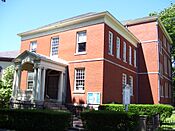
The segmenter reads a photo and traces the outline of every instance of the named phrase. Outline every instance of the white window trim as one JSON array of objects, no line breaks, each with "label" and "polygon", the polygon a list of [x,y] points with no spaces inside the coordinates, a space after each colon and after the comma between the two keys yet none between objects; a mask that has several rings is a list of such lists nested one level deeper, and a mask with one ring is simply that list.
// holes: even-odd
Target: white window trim
[{"label": "white window trim", "polygon": [[[86,80],[85,75],[85,68],[76,68],[74,70],[75,75],[74,73],[74,89],[73,93],[77,94],[76,93],[78,94],[85,93],[85,78]],[[79,69],[81,69],[79,70],[84,69],[84,89],[82,90],[77,90],[76,87],[76,78],[77,70]]]},{"label": "white window trim", "polygon": [[113,33],[109,31],[109,35],[107,36],[109,36],[108,41],[108,53],[109,55],[113,55]]},{"label": "white window trim", "polygon": [[[79,55],[83,54],[81,55],[86,54],[87,50],[87,31],[85,29],[84,31],[80,31],[76,32],[76,37],[77,35],[76,42],[76,51],[75,55]],[[79,34],[80,33],[83,32],[86,34],[86,40],[84,41],[85,43],[85,47],[86,45],[85,51],[80,52],[78,51],[79,47],[79,40],[78,42]]]},{"label": "white window trim", "polygon": [[123,42],[123,60],[126,64],[127,63],[127,59],[126,56],[127,58],[126,52],[127,48],[126,50],[126,42]]},{"label": "white window trim", "polygon": [[119,59],[121,59],[120,54],[120,39],[121,38],[117,37],[116,44],[116,57]]}]

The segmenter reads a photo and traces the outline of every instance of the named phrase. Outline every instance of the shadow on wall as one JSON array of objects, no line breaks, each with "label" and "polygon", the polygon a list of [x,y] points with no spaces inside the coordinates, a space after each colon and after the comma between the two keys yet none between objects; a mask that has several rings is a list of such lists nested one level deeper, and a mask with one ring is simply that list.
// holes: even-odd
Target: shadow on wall
[{"label": "shadow on wall", "polygon": [[70,98],[72,98],[71,94],[71,90],[70,87],[71,89],[70,83],[70,79],[68,78],[70,78],[69,74],[69,70],[67,66],[67,84],[66,97],[66,103],[72,103],[72,99]]},{"label": "shadow on wall", "polygon": [[[138,74],[138,103],[147,104],[147,103],[152,104],[154,104],[153,97],[152,93],[153,93],[151,89],[150,81],[148,75],[149,74]],[[140,57],[136,60],[138,60],[138,70],[139,68],[138,73],[148,72],[147,71],[147,69],[144,56],[143,54],[143,50],[141,45],[139,45],[138,50],[138,55],[136,56]]]}]

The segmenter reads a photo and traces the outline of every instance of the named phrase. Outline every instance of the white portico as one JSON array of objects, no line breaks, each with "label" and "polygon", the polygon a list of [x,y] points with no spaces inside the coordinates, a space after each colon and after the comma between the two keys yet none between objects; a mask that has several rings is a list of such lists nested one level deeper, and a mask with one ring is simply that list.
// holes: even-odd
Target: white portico
[{"label": "white portico", "polygon": [[[39,54],[27,51],[25,51],[22,53],[14,59],[15,67],[14,79],[13,83],[12,96],[13,100],[29,101],[33,102],[34,101],[45,101],[45,99],[53,99],[57,101],[58,102],[63,103],[65,102],[66,94],[66,70],[68,63],[64,60],[58,58],[53,60],[49,57]],[[32,82],[33,88],[31,89],[21,90],[21,75],[22,71],[26,71],[34,73],[33,74],[33,84]]]}]

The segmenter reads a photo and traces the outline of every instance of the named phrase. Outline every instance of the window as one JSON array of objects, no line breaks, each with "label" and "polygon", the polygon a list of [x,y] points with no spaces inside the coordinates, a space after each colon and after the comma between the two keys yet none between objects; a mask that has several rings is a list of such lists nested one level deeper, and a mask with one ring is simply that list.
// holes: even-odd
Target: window
[{"label": "window", "polygon": [[78,91],[83,91],[84,90],[85,82],[85,69],[83,68],[79,69],[75,69],[75,90]]},{"label": "window", "polygon": [[129,64],[132,65],[132,49],[130,45],[129,48]]},{"label": "window", "polygon": [[164,55],[164,69],[166,75],[167,73],[167,57],[168,56]]},{"label": "window", "polygon": [[111,32],[109,32],[109,38],[108,49],[108,53],[109,55],[113,55],[113,33]]},{"label": "window", "polygon": [[171,62],[172,61],[168,60],[168,68],[169,72],[168,70],[169,76],[170,78],[171,76]]},{"label": "window", "polygon": [[119,58],[120,58],[120,38],[118,36],[117,38],[116,51],[116,57]]},{"label": "window", "polygon": [[123,61],[126,62],[126,44],[127,43],[123,42]]},{"label": "window", "polygon": [[123,73],[122,78],[122,86],[124,89],[127,83],[127,75]]},{"label": "window", "polygon": [[131,88],[130,91],[131,96],[133,96],[133,77],[131,76],[129,76],[129,84]]},{"label": "window", "polygon": [[166,38],[163,34],[163,43],[166,48]]},{"label": "window", "polygon": [[134,67],[136,67],[136,50],[134,48]]},{"label": "window", "polygon": [[168,51],[170,54],[170,45],[167,41],[167,45]]},{"label": "window", "polygon": [[171,98],[172,94],[171,90],[172,88],[170,83],[169,86],[169,98]]},{"label": "window", "polygon": [[161,62],[160,65],[160,75],[163,75],[163,66]]},{"label": "window", "polygon": [[165,82],[165,98],[168,98],[168,93],[169,95],[168,90],[168,84],[169,83]]},{"label": "window", "polygon": [[163,96],[164,98],[164,87],[165,86],[161,85],[161,94],[160,92],[162,98]]},{"label": "window", "polygon": [[80,31],[82,32],[77,32],[77,46],[76,53],[82,53],[86,52],[86,31]]},{"label": "window", "polygon": [[162,55],[162,42],[163,41],[159,40],[159,51]]},{"label": "window", "polygon": [[50,56],[57,56],[58,54],[59,38],[57,37],[55,37],[51,39],[51,51]]},{"label": "window", "polygon": [[28,72],[27,85],[28,90],[29,89],[33,89],[34,85],[33,86],[34,82],[34,73],[32,72]]},{"label": "window", "polygon": [[37,42],[36,41],[32,41],[31,43],[30,41],[30,50],[31,52],[35,52],[36,54]]}]

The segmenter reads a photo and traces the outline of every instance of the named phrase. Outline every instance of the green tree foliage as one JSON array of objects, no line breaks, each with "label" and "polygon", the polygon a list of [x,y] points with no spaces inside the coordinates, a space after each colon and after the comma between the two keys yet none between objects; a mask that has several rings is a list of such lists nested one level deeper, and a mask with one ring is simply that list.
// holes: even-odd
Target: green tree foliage
[{"label": "green tree foliage", "polygon": [[2,81],[0,81],[0,107],[8,107],[8,103],[11,96],[12,90],[13,77],[14,71],[14,67],[13,65],[8,67],[4,70],[2,77]]}]

